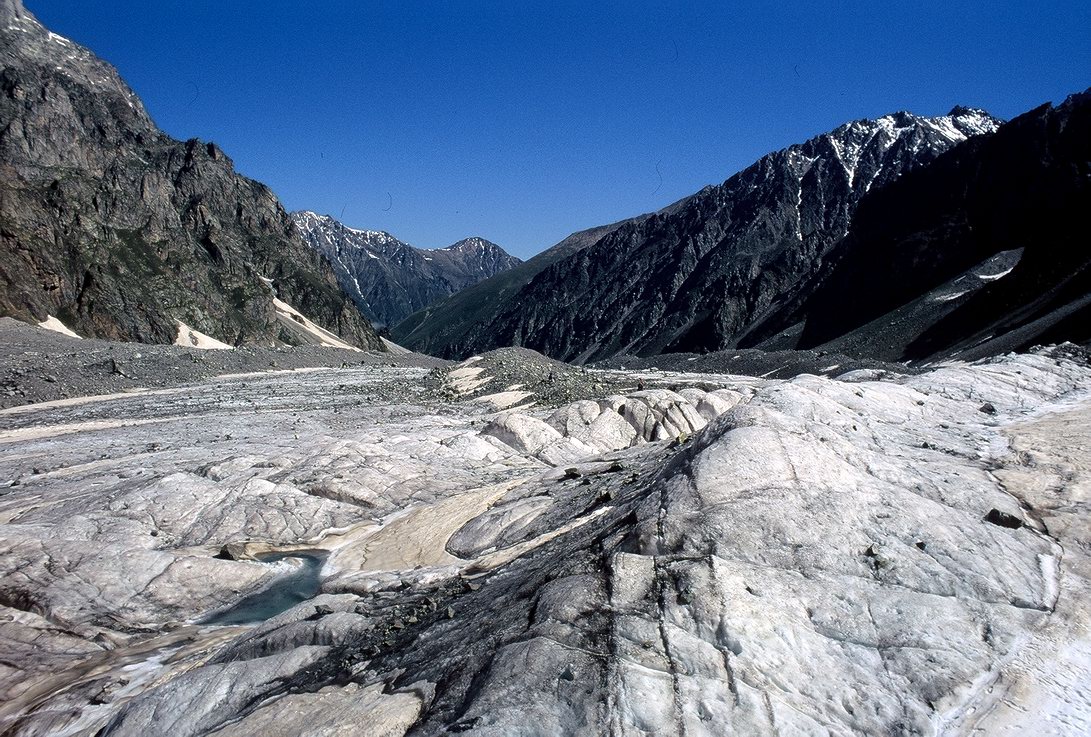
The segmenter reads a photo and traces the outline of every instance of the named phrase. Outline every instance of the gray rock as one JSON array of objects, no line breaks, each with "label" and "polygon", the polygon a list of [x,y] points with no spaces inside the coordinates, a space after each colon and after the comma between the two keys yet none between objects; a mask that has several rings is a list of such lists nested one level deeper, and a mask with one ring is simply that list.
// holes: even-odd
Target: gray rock
[{"label": "gray rock", "polygon": [[12,0],[0,20],[0,63],[3,67],[0,100],[0,165],[4,166],[5,195],[0,205],[0,257],[8,267],[0,271],[0,313],[36,324],[54,316],[81,336],[170,344],[179,336],[179,322],[230,345],[296,344],[299,339],[284,329],[272,302],[275,295],[351,345],[382,352],[382,342],[338,287],[327,260],[310,250],[270,189],[235,173],[230,159],[213,143],[171,140],[152,123],[140,101],[113,68],[86,49],[43,28],[16,0]]}]

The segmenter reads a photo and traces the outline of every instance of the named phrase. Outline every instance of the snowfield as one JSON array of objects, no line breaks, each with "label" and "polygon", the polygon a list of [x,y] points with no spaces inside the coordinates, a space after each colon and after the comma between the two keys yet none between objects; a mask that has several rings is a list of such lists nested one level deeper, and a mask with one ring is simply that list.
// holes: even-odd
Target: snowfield
[{"label": "snowfield", "polygon": [[[558,404],[515,377],[510,356],[442,369],[373,365],[222,377],[166,389],[0,410],[0,732],[16,735],[431,735],[1082,734],[1091,732],[1088,494],[1091,490],[1091,371],[1082,353],[1062,348],[877,381],[874,372],[780,380],[700,374],[596,372],[586,380],[610,388],[604,395]],[[300,564],[262,557],[293,552],[320,560],[317,588],[296,604],[275,595]],[[507,372],[492,383],[516,396],[513,410],[479,398],[497,364]],[[244,602],[259,604],[257,620],[233,626],[212,623]],[[410,391],[436,380],[438,370],[448,392]]]}]

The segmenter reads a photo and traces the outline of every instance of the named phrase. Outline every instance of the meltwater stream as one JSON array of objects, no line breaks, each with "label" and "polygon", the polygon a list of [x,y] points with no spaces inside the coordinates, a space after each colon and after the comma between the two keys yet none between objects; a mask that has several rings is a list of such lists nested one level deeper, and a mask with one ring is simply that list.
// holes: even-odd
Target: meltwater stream
[{"label": "meltwater stream", "polygon": [[233,625],[252,624],[266,620],[318,594],[321,581],[320,573],[328,552],[312,550],[270,553],[256,555],[255,559],[263,563],[276,563],[284,560],[296,561],[297,569],[276,578],[269,586],[245,597],[232,607],[204,620],[202,624],[219,625]]}]

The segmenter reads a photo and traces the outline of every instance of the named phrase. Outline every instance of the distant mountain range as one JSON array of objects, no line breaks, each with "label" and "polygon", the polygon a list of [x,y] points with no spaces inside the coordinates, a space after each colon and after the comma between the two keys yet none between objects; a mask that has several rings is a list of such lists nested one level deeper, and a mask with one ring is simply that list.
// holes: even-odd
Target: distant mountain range
[{"label": "distant mountain range", "polygon": [[380,338],[338,287],[328,261],[308,247],[271,190],[234,172],[231,160],[215,144],[171,139],[153,124],[140,101],[113,68],[86,49],[45,29],[17,0],[0,0],[0,283],[0,314],[35,323],[53,318],[83,336],[163,343],[192,337],[191,329],[227,344],[343,343],[382,351]]},{"label": "distant mountain range", "polygon": [[351,229],[330,217],[304,211],[289,216],[269,189],[236,173],[229,158],[212,143],[176,141],[161,132],[114,69],[86,49],[43,28],[18,0],[0,2],[0,314],[104,339],[215,345],[322,343],[383,349],[374,326],[390,327],[395,342],[452,359],[508,345],[526,346],[563,360],[589,362],[618,356],[745,349],[830,351],[858,358],[922,362],[949,357],[975,358],[1049,341],[1091,342],[1091,253],[1086,246],[1086,215],[1091,209],[1091,93],[1075,94],[1059,106],[1044,105],[1005,124],[982,110],[958,107],[943,117],[922,117],[905,112],[850,123],[767,156],[717,186],[710,186],[657,212],[576,233],[525,263],[478,237],[438,250],[417,249],[383,232]]},{"label": "distant mountain range", "polygon": [[308,244],[331,262],[339,283],[364,315],[377,326],[393,325],[415,311],[490,277],[523,263],[494,243],[478,237],[467,238],[443,249],[429,250],[414,247],[385,232],[349,228],[334,218],[307,211],[293,213],[292,217]]},{"label": "distant mountain range", "polygon": [[767,156],[720,185],[707,188],[658,213],[577,234],[501,278],[495,278],[409,317],[393,329],[395,341],[453,359],[507,345],[522,345],[564,360],[584,362],[620,355],[648,356],[672,352],[708,352],[738,348],[835,350],[849,355],[895,361],[920,360],[952,355],[977,356],[1058,340],[1088,341],[1090,280],[1081,211],[1091,211],[1088,189],[1088,96],[1085,92],[1055,108],[1046,105],[1004,125],[984,111],[959,106],[943,117],[927,118],[904,112],[852,123]]},{"label": "distant mountain range", "polygon": [[[414,345],[416,350],[434,355],[465,356],[485,345],[496,346],[491,326],[495,315],[516,312],[520,309],[518,299],[525,287],[538,275],[551,266],[596,243],[607,234],[625,225],[638,222],[652,215],[643,215],[631,219],[574,233],[552,247],[511,269],[459,292],[413,314],[394,327],[393,332],[396,339]],[[660,212],[669,212],[674,205]]]},{"label": "distant mountain range", "polygon": [[[942,118],[924,118],[905,113],[850,123],[798,145],[770,154],[718,186],[710,186],[663,211],[608,227],[570,253],[545,252],[549,265],[520,286],[517,294],[489,314],[479,315],[471,334],[452,340],[435,340],[429,318],[412,317],[394,330],[395,339],[451,357],[511,344],[527,346],[564,360],[592,360],[622,353],[652,354],[665,351],[712,350],[729,346],[772,306],[784,290],[815,273],[829,249],[846,233],[857,204],[872,188],[879,188],[974,135],[993,132],[1000,122],[980,110],[957,109]],[[461,321],[447,304],[434,310],[443,322]]]}]

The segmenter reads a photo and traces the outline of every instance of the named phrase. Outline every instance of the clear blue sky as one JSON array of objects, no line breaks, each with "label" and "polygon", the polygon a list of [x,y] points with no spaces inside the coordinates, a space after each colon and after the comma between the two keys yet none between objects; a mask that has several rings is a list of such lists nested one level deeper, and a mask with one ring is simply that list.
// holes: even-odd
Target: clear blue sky
[{"label": "clear blue sky", "polygon": [[177,138],[197,137],[219,143],[243,173],[267,183],[289,208],[329,213],[356,227],[386,230],[420,247],[440,247],[472,234],[487,237],[525,258],[574,231],[655,209],[727,177],[768,152],[853,120],[905,109],[922,114],[943,114],[957,103],[981,107],[1005,118],[1091,85],[1091,4],[1086,0],[1032,3],[1025,0],[880,2],[560,2],[416,0],[296,2],[236,0],[24,0],[49,28],[85,45],[118,67],[161,127]]}]

